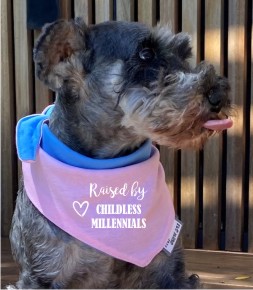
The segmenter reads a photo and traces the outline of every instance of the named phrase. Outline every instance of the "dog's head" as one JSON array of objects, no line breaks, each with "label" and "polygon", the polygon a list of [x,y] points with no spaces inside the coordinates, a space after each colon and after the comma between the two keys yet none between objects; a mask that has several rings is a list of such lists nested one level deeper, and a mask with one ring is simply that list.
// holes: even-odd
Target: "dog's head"
[{"label": "dog's head", "polygon": [[[214,131],[228,128],[232,124],[227,118],[230,111],[230,102],[228,98],[229,85],[226,79],[216,75],[213,65],[202,63],[192,70],[187,60],[191,57],[190,36],[184,33],[173,34],[167,26],[151,28],[139,23],[117,22],[107,22],[96,25],[87,26],[78,18],[70,22],[61,20],[46,26],[34,49],[34,59],[36,63],[37,75],[48,87],[57,92],[58,97],[57,102],[60,107],[64,107],[63,112],[68,112],[68,121],[76,124],[72,127],[80,127],[82,122],[91,124],[93,132],[102,143],[107,138],[115,138],[118,143],[125,138],[123,147],[132,144],[138,144],[134,140],[142,141],[149,138],[160,144],[176,148],[193,147],[200,147],[204,142]],[[104,136],[100,131],[107,131]]]}]

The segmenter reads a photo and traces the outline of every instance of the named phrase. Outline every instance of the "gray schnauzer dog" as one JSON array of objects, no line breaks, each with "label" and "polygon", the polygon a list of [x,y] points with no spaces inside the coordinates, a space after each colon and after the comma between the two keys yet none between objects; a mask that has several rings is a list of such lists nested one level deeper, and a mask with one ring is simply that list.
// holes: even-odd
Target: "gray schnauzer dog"
[{"label": "gray schnauzer dog", "polygon": [[[139,23],[117,22],[108,22],[87,26],[81,18],[70,21],[60,20],[45,26],[34,50],[34,60],[36,64],[37,76],[51,89],[56,92],[56,101],[48,123],[49,128],[56,138],[77,153],[98,160],[124,157],[136,151],[147,141],[177,149],[184,148],[200,148],[210,136],[216,132],[230,127],[232,122],[228,118],[231,113],[230,101],[228,97],[229,85],[226,79],[216,74],[213,66],[205,62],[200,63],[196,68],[192,68],[187,60],[191,57],[190,37],[185,33],[172,34],[168,26],[159,26],[151,28]],[[22,180],[18,195],[10,236],[13,255],[20,267],[20,279],[13,288],[196,288],[200,286],[197,275],[188,276],[185,270],[182,247],[179,239],[172,253],[168,255],[162,250],[144,267],[111,256],[83,242],[64,231],[44,216],[34,205],[27,196],[27,191]],[[54,175],[55,171],[48,169],[48,175]],[[129,237],[130,245],[134,237]]]}]

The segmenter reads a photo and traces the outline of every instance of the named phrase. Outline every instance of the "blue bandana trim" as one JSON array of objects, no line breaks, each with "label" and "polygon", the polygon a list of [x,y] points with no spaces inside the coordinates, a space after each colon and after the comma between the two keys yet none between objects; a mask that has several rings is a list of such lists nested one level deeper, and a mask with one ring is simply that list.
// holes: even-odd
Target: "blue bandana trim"
[{"label": "blue bandana trim", "polygon": [[56,159],[66,164],[80,168],[93,169],[110,169],[124,167],[142,162],[150,158],[151,152],[151,140],[147,140],[141,147],[134,152],[126,156],[109,159],[94,159],[78,153],[71,149],[63,143],[52,133],[47,124],[49,120],[49,117],[54,107],[54,105],[48,107],[40,114],[36,114],[24,117],[18,122],[16,132],[17,153],[20,160],[28,162],[32,162],[36,161],[36,153],[40,145],[44,151]]}]

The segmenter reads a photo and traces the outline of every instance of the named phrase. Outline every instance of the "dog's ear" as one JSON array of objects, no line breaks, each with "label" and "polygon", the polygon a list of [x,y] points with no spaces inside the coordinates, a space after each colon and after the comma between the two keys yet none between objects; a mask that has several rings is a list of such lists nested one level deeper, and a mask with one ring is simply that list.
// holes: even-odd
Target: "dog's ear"
[{"label": "dog's ear", "polygon": [[36,66],[36,73],[40,80],[44,82],[47,86],[56,91],[62,87],[64,80],[68,78],[68,74],[70,74],[70,66],[72,69],[83,70],[80,67],[80,61],[77,60],[80,55],[84,53],[86,49],[85,42],[85,34],[87,27],[81,18],[77,18],[71,21],[59,20],[53,23],[45,25],[39,38],[36,43],[34,50],[34,59]]},{"label": "dog's ear", "polygon": [[184,60],[191,57],[192,55],[192,49],[190,44],[191,42],[191,38],[189,34],[181,32],[175,35],[173,41],[174,53],[178,55],[180,58]]}]

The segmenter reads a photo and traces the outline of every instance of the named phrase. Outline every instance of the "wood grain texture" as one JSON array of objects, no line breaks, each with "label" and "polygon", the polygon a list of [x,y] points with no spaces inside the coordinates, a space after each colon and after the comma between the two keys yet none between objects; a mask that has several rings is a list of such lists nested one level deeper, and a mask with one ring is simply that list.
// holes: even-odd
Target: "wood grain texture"
[{"label": "wood grain texture", "polygon": [[[16,122],[23,117],[28,115],[34,113],[35,102],[33,88],[33,75],[32,54],[33,48],[32,35],[32,31],[27,29],[26,25],[27,15],[27,9],[25,0],[13,0],[13,16],[15,20],[14,23],[14,43],[15,71],[15,86]],[[21,163],[22,162],[18,161],[18,180],[21,175]]]},{"label": "wood grain texture", "polygon": [[15,21],[14,22],[14,31],[15,53],[15,82],[16,104],[16,120],[18,120],[22,117],[27,115],[33,113],[34,107],[33,85],[33,81],[32,77],[33,75],[32,62],[32,44],[31,31],[26,29],[26,1],[22,0],[13,0],[13,12]]},{"label": "wood grain texture", "polygon": [[[212,289],[216,288],[221,289],[229,289],[233,288],[242,289],[253,289],[253,274],[252,269],[253,255],[236,253],[224,252],[193,250],[185,250],[186,266],[189,273],[197,273],[200,277],[204,289]],[[3,289],[6,285],[15,283],[18,278],[18,266],[15,264],[11,255],[10,246],[8,239],[2,239],[1,256],[2,256],[1,263],[1,289]],[[241,280],[234,279],[243,276],[249,276],[249,278]]]},{"label": "wood grain texture", "polygon": [[172,32],[176,33],[178,30],[178,1],[176,0],[160,0],[160,23],[163,24],[168,24],[171,28]]},{"label": "wood grain texture", "polygon": [[[203,190],[203,247],[206,249],[212,249],[217,250],[219,246],[219,193],[220,166],[220,159],[219,148],[221,136],[215,135],[214,137],[210,138],[205,147],[204,154],[204,167]],[[205,59],[214,65],[217,73],[220,74],[221,54],[221,0],[206,0],[205,5]]]},{"label": "wood grain texture", "polygon": [[82,17],[87,25],[92,24],[93,20],[92,9],[93,4],[92,0],[74,0],[74,11],[75,17]]},{"label": "wood grain texture", "polygon": [[156,1],[154,0],[138,0],[138,21],[146,24],[152,26],[156,24]]},{"label": "wood grain texture", "polygon": [[[195,151],[186,151],[182,150],[181,159],[181,218],[184,225],[183,230],[183,242],[185,248],[195,248],[196,240],[198,216],[197,197],[197,189],[196,185],[197,179],[196,171],[197,171],[197,156]],[[199,10],[200,0],[194,0],[190,1],[186,0],[182,0],[182,30],[189,33],[192,37],[193,55],[192,59],[190,61],[193,67],[197,64],[198,58],[198,47],[199,41],[198,36]]]},{"label": "wood grain texture", "polygon": [[111,0],[96,0],[95,3],[95,21],[96,23],[100,23],[105,21],[112,20],[113,16],[113,1]]},{"label": "wood grain texture", "polygon": [[177,208],[177,187],[175,179],[176,179],[175,161],[176,159],[175,155],[175,151],[173,149],[169,149],[163,146],[161,146],[160,149],[160,159],[164,169],[165,173],[165,179],[169,190],[173,198],[174,204],[175,204],[175,208]]},{"label": "wood grain texture", "polygon": [[[177,209],[177,193],[178,185],[176,184],[177,180],[176,163],[178,160],[178,152],[172,149],[162,146],[160,148],[160,158],[164,168],[165,174],[166,182],[171,193],[172,194],[175,206]],[[177,26],[178,6],[176,0],[160,0],[160,21],[161,25],[169,25],[172,31],[172,32],[176,33],[178,28]]]},{"label": "wood grain texture", "polygon": [[6,286],[14,283],[18,281],[18,276],[19,270],[17,265],[14,261],[11,254],[11,249],[9,239],[5,238],[3,239],[2,237],[1,242],[1,289],[5,289]]},{"label": "wood grain texture", "polygon": [[[40,113],[50,104],[52,104],[53,100],[53,92],[36,77],[35,73],[34,72],[35,84],[35,94],[34,99],[35,97],[35,111],[36,113]],[[41,32],[40,30],[34,30],[34,38],[35,42]]]},{"label": "wood grain texture", "polygon": [[116,0],[116,20],[119,21],[134,21],[134,0]]},{"label": "wood grain texture", "polygon": [[[229,289],[233,288],[240,289],[253,289],[253,254],[237,253],[217,251],[193,250],[186,250],[185,253],[186,263],[186,267],[190,273],[194,273],[198,274],[201,280],[204,284],[204,288],[211,289],[215,288],[220,289]],[[246,279],[237,279],[243,277]]]},{"label": "wood grain texture", "polygon": [[[253,253],[253,26],[252,24],[251,31],[251,100],[250,121],[250,166],[249,187],[249,223],[248,227],[249,231],[249,237],[248,250]],[[252,20],[253,18],[253,10],[252,12]]]},{"label": "wood grain texture", "polygon": [[[234,127],[228,131],[227,146],[227,170],[220,174],[221,152],[219,146],[220,139],[216,136],[208,141],[204,153],[204,180],[203,195],[204,209],[203,216],[204,228],[203,237],[204,248],[216,249],[218,244],[219,214],[226,210],[226,249],[238,251],[241,247],[242,222],[244,213],[243,194],[243,181],[248,179],[244,177],[244,162],[249,162],[244,158],[245,142],[245,122],[250,118],[250,134],[249,213],[248,234],[248,250],[253,253],[253,104],[252,86],[253,82],[252,51],[251,56],[251,103],[250,116],[245,115],[245,85],[246,81],[245,76],[246,58],[245,51],[245,16],[249,0],[231,0],[227,1],[209,0],[182,0],[182,17],[177,11],[181,1],[173,0],[116,0],[116,19],[132,20],[135,4],[138,2],[139,20],[151,25],[156,23],[156,7],[160,3],[160,19],[162,24],[170,22],[174,33],[181,25],[177,20],[182,19],[182,30],[189,32],[192,37],[193,52],[194,58],[190,61],[194,67],[200,59],[200,13],[199,5],[205,3],[205,38],[203,42],[205,49],[205,58],[214,64],[217,71],[228,71],[228,77],[232,88],[231,92],[232,102],[237,105],[237,115],[234,119]],[[2,209],[3,233],[7,235],[11,216],[17,183],[16,151],[14,146],[15,122],[23,116],[36,112],[40,112],[51,100],[51,93],[34,76],[34,68],[32,62],[33,35],[35,39],[39,31],[26,30],[26,0],[2,0],[1,20],[2,34],[2,48],[1,55],[3,72],[1,76],[2,84],[1,93],[3,97],[1,110],[2,116],[1,126],[2,134],[2,193]],[[173,151],[161,146],[161,159],[165,169],[167,183],[173,195],[178,197],[175,193],[182,191],[182,218],[184,222],[184,245],[191,248],[196,246],[196,226],[198,222],[198,192],[197,181],[198,161],[194,151],[182,152],[181,164],[178,164],[178,158]],[[106,21],[113,18],[113,0],[61,0],[61,17],[68,19],[74,16],[83,16],[87,23]],[[219,52],[224,44],[221,33],[221,24],[224,20],[220,13],[221,6],[225,3],[228,7],[228,68],[226,61],[226,47],[224,56]],[[182,189],[175,181],[177,168],[182,168]],[[218,194],[226,195],[226,209],[218,209],[220,200]],[[223,182],[227,187],[226,192],[221,192],[219,184],[221,177]],[[93,4],[96,4],[96,19],[95,14]]]},{"label": "wood grain texture", "polygon": [[231,87],[231,95],[232,103],[236,104],[237,108],[237,116],[233,127],[228,131],[227,152],[227,174],[226,207],[226,249],[229,250],[239,251],[241,248],[242,224],[243,207],[242,203],[243,177],[243,154],[244,150],[243,143],[243,119],[244,93],[244,72],[245,66],[244,62],[245,58],[244,56],[245,52],[244,48],[245,42],[244,31],[245,13],[245,0],[240,1],[232,0],[229,3],[229,15],[228,46],[228,77]]},{"label": "wood grain texture", "polygon": [[71,8],[72,10],[71,3],[73,1],[67,0],[60,0],[60,18],[68,19],[68,20],[72,18],[72,12]]},{"label": "wood grain texture", "polygon": [[193,57],[189,60],[192,66],[196,66],[196,65],[200,60],[200,17],[201,17],[200,13],[200,9],[201,1],[199,0],[182,0],[182,31],[187,32],[190,34],[192,41],[191,40],[192,46],[192,53]]},{"label": "wood grain texture", "polygon": [[11,220],[13,212],[14,195],[17,188],[15,145],[15,105],[14,82],[13,76],[14,72],[13,63],[13,57],[12,26],[11,15],[12,11],[11,2],[8,0],[1,1],[1,69],[1,145],[1,194],[1,203],[2,235],[7,237],[9,233]]}]

